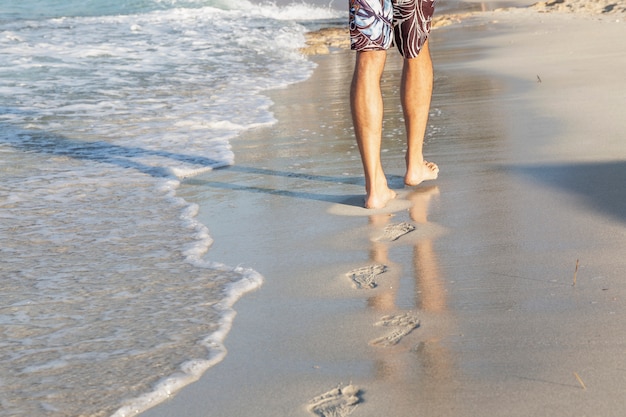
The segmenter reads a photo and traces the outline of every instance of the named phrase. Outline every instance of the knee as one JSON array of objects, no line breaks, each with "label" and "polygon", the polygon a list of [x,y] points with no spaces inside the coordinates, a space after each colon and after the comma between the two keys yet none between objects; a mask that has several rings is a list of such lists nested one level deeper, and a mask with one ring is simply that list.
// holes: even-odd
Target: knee
[{"label": "knee", "polygon": [[363,51],[357,52],[356,66],[359,71],[378,72],[382,72],[385,64],[386,58],[386,51]]}]

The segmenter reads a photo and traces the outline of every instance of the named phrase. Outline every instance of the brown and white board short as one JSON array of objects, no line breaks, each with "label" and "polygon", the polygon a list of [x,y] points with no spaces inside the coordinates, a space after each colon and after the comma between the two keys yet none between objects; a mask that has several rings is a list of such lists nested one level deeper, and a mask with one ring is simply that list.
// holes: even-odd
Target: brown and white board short
[{"label": "brown and white board short", "polygon": [[427,40],[431,29],[431,23],[434,10],[435,0],[349,0],[349,14],[351,49],[359,51],[385,50],[390,48],[394,43],[404,58],[416,58]]}]

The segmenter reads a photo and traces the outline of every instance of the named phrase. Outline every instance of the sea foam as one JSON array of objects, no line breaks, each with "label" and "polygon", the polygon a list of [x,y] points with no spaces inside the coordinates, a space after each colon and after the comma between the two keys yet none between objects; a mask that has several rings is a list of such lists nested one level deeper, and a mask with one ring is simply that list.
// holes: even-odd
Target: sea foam
[{"label": "sea foam", "polygon": [[263,278],[251,266],[232,267],[210,257],[211,225],[197,222],[198,207],[180,198],[176,192],[183,178],[237,162],[229,141],[249,129],[276,122],[264,91],[308,78],[315,66],[297,52],[310,19],[337,19],[337,11],[300,4],[285,7],[204,0],[138,0],[126,2],[29,0],[6,6],[0,14],[0,227],[4,243],[0,249],[0,367],[4,370],[0,387],[0,416],[130,415],[156,404],[197,378],[226,354],[224,342],[235,315],[233,304],[244,294],[260,285]]}]

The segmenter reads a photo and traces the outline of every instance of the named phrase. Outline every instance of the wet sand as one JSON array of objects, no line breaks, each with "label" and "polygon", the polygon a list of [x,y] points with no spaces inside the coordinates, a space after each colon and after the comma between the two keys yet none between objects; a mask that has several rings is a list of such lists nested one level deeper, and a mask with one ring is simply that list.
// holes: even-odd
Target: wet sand
[{"label": "wet sand", "polygon": [[200,203],[200,218],[216,240],[207,257],[229,264],[242,260],[265,277],[264,285],[235,304],[238,315],[226,340],[227,358],[169,401],[142,414],[148,416],[404,416],[622,416],[626,407],[626,322],[626,162],[624,102],[626,95],[626,55],[619,49],[626,30],[622,14],[548,13],[528,9],[481,13],[435,31],[431,41],[436,79],[429,129],[425,147],[426,158],[440,164],[440,179],[412,188],[403,188],[403,126],[398,99],[400,61],[396,53],[390,54],[383,85],[386,105],[383,161],[391,182],[400,195],[387,209],[371,211],[361,208],[363,193],[361,166],[351,127],[347,97],[354,55],[341,50],[313,58],[319,65],[310,81],[271,93],[277,125],[252,131],[233,142],[236,165],[188,180],[180,190],[186,200]]}]

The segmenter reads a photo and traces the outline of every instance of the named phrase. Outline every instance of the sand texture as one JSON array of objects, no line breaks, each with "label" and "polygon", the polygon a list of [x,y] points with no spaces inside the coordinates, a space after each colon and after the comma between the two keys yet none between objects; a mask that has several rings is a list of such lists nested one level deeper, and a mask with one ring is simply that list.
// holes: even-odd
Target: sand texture
[{"label": "sand texture", "polygon": [[233,141],[236,165],[188,179],[179,190],[185,199],[200,204],[199,220],[207,225],[215,242],[207,257],[252,268],[264,275],[264,285],[235,304],[238,314],[226,341],[227,358],[170,400],[144,413],[151,417],[307,416],[396,417],[437,416],[622,416],[626,411],[626,256],[626,149],[624,145],[626,84],[624,3],[567,2],[475,12],[434,30],[431,42],[435,71],[435,85],[424,156],[441,168],[438,180],[416,187],[404,187],[404,126],[398,95],[402,61],[390,51],[382,85],[386,110],[382,156],[389,183],[399,194],[386,210],[363,210],[364,184],[349,111],[348,92],[354,61],[353,52],[337,47],[312,58],[319,64],[311,79],[287,89],[269,92],[278,124],[250,131]]},{"label": "sand texture", "polygon": [[553,1],[540,2],[536,3],[531,7],[540,12],[567,12],[588,15],[610,15],[623,20],[626,16],[626,4],[620,1],[602,0],[551,0]]},{"label": "sand texture", "polygon": [[356,408],[360,401],[358,388],[351,385],[344,387],[338,387],[312,399],[309,405],[308,410],[313,414],[319,417],[344,417],[350,415]]},{"label": "sand texture", "polygon": [[380,264],[375,264],[367,266],[354,269],[350,271],[346,274],[352,281],[356,289],[371,289],[377,286],[376,278],[387,270],[387,266]]}]

